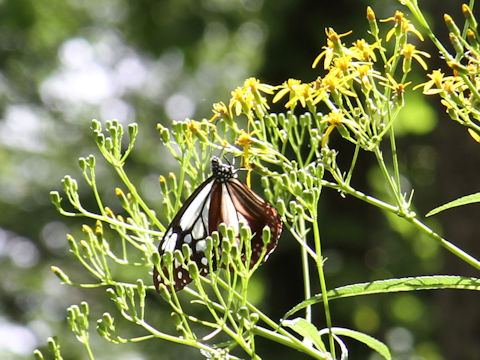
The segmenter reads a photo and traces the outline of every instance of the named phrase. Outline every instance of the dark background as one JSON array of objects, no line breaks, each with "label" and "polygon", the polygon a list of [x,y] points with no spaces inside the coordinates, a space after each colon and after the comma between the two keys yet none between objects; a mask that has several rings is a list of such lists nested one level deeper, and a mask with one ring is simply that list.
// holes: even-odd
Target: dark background
[{"label": "dark background", "polygon": [[[290,77],[310,81],[318,77],[320,69],[311,70],[311,64],[325,43],[324,28],[333,27],[339,34],[353,29],[353,34],[343,40],[348,44],[359,38],[368,38],[365,8],[370,4],[380,19],[390,17],[398,9],[408,12],[395,1],[219,0],[192,1],[111,0],[5,0],[0,3],[0,271],[0,353],[11,359],[30,358],[34,348],[44,345],[47,337],[59,333],[65,359],[86,359],[86,354],[66,328],[65,307],[87,299],[92,308],[92,322],[105,311],[116,312],[106,301],[104,289],[83,290],[62,286],[48,268],[57,264],[73,278],[85,279],[85,274],[68,252],[65,233],[78,233],[81,223],[60,217],[49,201],[48,191],[61,188],[60,180],[66,173],[80,179],[76,158],[93,153],[99,158],[89,131],[90,119],[117,119],[122,123],[139,122],[140,136],[127,170],[153,208],[161,201],[157,177],[172,170],[173,162],[165,155],[155,129],[156,122],[167,126],[173,120],[210,118],[212,102],[228,101],[230,91],[252,75],[269,84],[280,84]],[[478,275],[475,271],[400,220],[352,198],[342,199],[336,192],[323,189],[321,205],[321,232],[327,258],[327,284],[329,288],[353,283],[395,277],[436,274]],[[389,344],[396,359],[480,359],[478,295],[474,292],[452,291],[433,291],[341,300],[331,303],[333,324],[366,332]],[[479,148],[464,129],[448,118],[436,97],[423,98],[420,90],[410,91],[398,127],[401,169],[406,189],[415,188],[415,211],[421,216],[438,205],[478,190]],[[300,253],[296,244],[285,232],[278,248],[258,274],[265,312],[277,319],[302,299]],[[426,221],[434,229],[475,257],[480,257],[478,234],[479,205],[471,205],[451,210]],[[99,359],[147,359],[202,358],[197,351],[159,341],[117,346],[104,342],[92,328],[92,348]],[[459,1],[421,1],[426,17],[444,44],[448,40],[442,13],[448,13],[463,26]],[[363,154],[353,183],[358,189],[380,196],[386,193],[370,155]],[[301,359],[303,355],[259,339],[259,352],[265,358]],[[100,185],[105,199],[114,201],[113,189],[118,183],[111,170],[98,161]],[[152,293],[148,312],[158,311],[158,325],[169,321],[166,305]],[[378,359],[367,347],[348,340],[352,359]],[[428,69],[445,68],[429,40],[416,45],[432,55]],[[332,139],[342,158],[348,160],[352,148]],[[314,308],[316,326],[324,328],[321,306]],[[427,81],[420,67],[414,65],[416,83]],[[87,204],[93,200],[81,183],[81,194]],[[124,329],[126,335],[140,336],[136,329]]]}]

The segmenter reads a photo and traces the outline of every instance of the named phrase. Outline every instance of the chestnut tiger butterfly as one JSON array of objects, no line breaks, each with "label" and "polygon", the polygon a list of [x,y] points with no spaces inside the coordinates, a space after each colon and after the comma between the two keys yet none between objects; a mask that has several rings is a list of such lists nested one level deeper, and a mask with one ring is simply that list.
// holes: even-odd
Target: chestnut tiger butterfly
[{"label": "chestnut tiger butterfly", "polygon": [[[231,165],[223,164],[218,157],[213,156],[211,160],[212,175],[199,186],[185,202],[173,219],[168,227],[158,248],[160,255],[182,249],[183,244],[187,244],[191,250],[191,260],[197,263],[200,275],[205,276],[209,272],[208,260],[205,254],[206,246],[206,237],[217,231],[220,224],[224,223],[238,232],[240,223],[248,224],[253,234],[251,242],[252,255],[251,260],[251,266],[257,263],[265,245],[262,238],[263,227],[268,226],[271,231],[271,239],[266,245],[264,261],[276,247],[282,228],[282,221],[276,209],[269,203],[254,192],[237,178],[237,170]],[[182,289],[192,281],[188,271],[176,261],[172,263],[173,269],[173,286],[176,292]],[[153,281],[157,291],[164,280],[154,265],[153,274]],[[168,270],[162,266],[162,273],[168,278]]]}]

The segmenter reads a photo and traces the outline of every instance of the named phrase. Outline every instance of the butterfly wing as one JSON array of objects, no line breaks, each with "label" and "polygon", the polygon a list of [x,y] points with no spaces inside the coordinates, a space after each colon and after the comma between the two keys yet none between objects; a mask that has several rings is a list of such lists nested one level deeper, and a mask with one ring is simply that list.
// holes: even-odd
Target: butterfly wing
[{"label": "butterfly wing", "polygon": [[[282,222],[278,213],[274,207],[237,179],[233,167],[221,164],[217,158],[212,158],[212,169],[213,175],[198,187],[178,212],[167,229],[159,247],[160,255],[182,249],[183,244],[187,244],[192,251],[191,260],[196,262],[200,275],[206,275],[209,269],[208,260],[205,254],[206,246],[206,237],[217,231],[220,223],[224,223],[238,232],[241,222],[248,224],[254,234],[251,245],[252,251],[251,266],[257,263],[265,245],[262,239],[263,228],[268,225],[271,230],[271,240],[266,246],[266,253],[264,261],[275,248],[282,229]],[[175,291],[179,291],[192,281],[188,271],[174,259],[173,270],[173,286]],[[154,267],[153,278],[155,286],[158,292],[160,284],[165,283],[157,268]],[[168,270],[163,266],[161,271],[168,279]],[[216,263],[214,258],[213,268],[215,269]]]},{"label": "butterfly wing", "polygon": [[266,261],[270,253],[276,248],[282,229],[282,221],[276,209],[269,203],[254,192],[248,186],[236,179],[231,179],[226,185],[229,195],[239,220],[247,223],[254,234],[251,245],[252,251],[251,266],[257,263],[265,245],[262,239],[262,233],[265,226],[269,227],[271,231],[271,237],[270,241],[266,246],[266,254],[263,261]]},{"label": "butterfly wing", "polygon": [[[196,261],[201,275],[206,275],[208,272],[208,263],[204,253],[206,245],[205,239],[209,234],[209,216],[212,191],[216,182],[212,176],[196,189],[183,205],[174,218],[167,229],[158,249],[161,257],[166,252],[171,252],[182,249],[183,244],[189,245],[192,250],[192,260]],[[187,270],[182,267],[183,266],[174,260],[173,273],[174,288],[177,292],[192,281],[192,280]],[[156,267],[154,267],[153,281],[157,290],[164,281]],[[162,271],[168,279],[168,270],[162,266]]]}]

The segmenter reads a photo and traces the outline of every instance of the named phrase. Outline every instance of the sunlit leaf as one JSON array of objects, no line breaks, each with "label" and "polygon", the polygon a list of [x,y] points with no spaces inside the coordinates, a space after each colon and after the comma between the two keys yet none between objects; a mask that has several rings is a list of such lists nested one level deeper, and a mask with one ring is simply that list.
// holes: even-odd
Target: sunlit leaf
[{"label": "sunlit leaf", "polygon": [[389,350],[387,346],[383,343],[376,339],[371,336],[364,333],[349,329],[336,327],[332,328],[332,332],[337,335],[343,336],[347,336],[365,344],[377,352],[386,359],[389,360],[392,358]]},{"label": "sunlit leaf", "polygon": [[317,328],[313,324],[302,318],[298,318],[291,320],[283,320],[282,325],[289,327],[303,337],[311,340],[314,345],[320,350],[326,352],[326,348],[322,341]]},{"label": "sunlit leaf", "polygon": [[[382,293],[393,293],[405,291],[443,289],[447,289],[480,290],[480,279],[476,278],[457,276],[437,275],[435,276],[428,276],[412,277],[396,279],[382,280],[345,286],[330,290],[327,294],[329,301],[341,298]],[[285,314],[283,318],[287,318],[296,312],[301,310],[309,306],[322,302],[322,294],[318,294],[298,304]]]},{"label": "sunlit leaf", "polygon": [[442,211],[455,207],[466,205],[468,204],[480,202],[480,192],[462,197],[450,202],[443,205],[432,210],[426,214],[426,217],[434,215]]}]

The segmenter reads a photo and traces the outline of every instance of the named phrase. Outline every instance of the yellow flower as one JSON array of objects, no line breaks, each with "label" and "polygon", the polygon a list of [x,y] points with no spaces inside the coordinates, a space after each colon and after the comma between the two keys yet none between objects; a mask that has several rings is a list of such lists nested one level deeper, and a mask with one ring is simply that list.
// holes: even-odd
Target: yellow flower
[{"label": "yellow flower", "polygon": [[231,111],[232,110],[228,108],[226,104],[222,102],[217,102],[219,103],[214,103],[213,106],[212,111],[214,114],[210,120],[208,121],[212,122],[219,117],[221,118],[225,118],[231,120],[233,117]]},{"label": "yellow flower", "polygon": [[451,95],[461,92],[468,88],[460,77],[456,76],[445,76],[443,72],[439,69],[427,75],[431,79],[424,83],[418,85],[414,87],[414,90],[420,87],[423,87],[423,93],[427,95],[442,94],[444,91]]},{"label": "yellow flower", "polygon": [[395,24],[393,28],[387,33],[386,37],[386,41],[389,41],[390,39],[395,33],[398,28],[399,33],[408,34],[406,33],[411,32],[414,34],[422,41],[424,40],[420,32],[411,24],[409,20],[405,19],[404,15],[401,11],[396,11],[394,16],[386,19],[380,20],[380,22],[386,22],[393,21]]},{"label": "yellow flower", "polygon": [[363,61],[368,61],[372,60],[373,62],[377,62],[376,56],[374,50],[379,47],[378,41],[370,45],[364,39],[360,39],[353,43],[353,47],[350,48],[353,57],[358,60]]},{"label": "yellow flower", "polygon": [[345,73],[347,73],[350,67],[354,66],[352,62],[352,57],[347,55],[345,55],[334,60],[334,67],[340,70]]},{"label": "yellow flower", "polygon": [[462,79],[457,77],[447,77],[443,82],[441,88],[449,94],[452,95],[457,95],[457,92],[462,92],[466,89],[468,88],[464,83]]},{"label": "yellow flower", "polygon": [[253,107],[255,103],[255,99],[250,91],[245,91],[243,87],[238,87],[231,92],[231,98],[229,104],[229,109],[231,113],[234,109],[235,116],[239,116],[242,112],[248,116],[250,114]]},{"label": "yellow flower", "polygon": [[[442,84],[444,77],[444,73],[439,69],[437,70],[432,71],[432,73],[427,75],[430,79],[430,80],[424,83],[417,85],[412,89],[415,90],[418,88],[423,87],[423,94],[430,95],[437,94],[442,92]],[[435,84],[435,88],[432,89],[432,88]]]},{"label": "yellow flower", "polygon": [[277,92],[273,100],[274,103],[280,100],[284,96],[288,93],[289,95],[289,100],[284,107],[288,108],[294,108],[299,101],[303,107],[306,107],[306,100],[309,99],[313,91],[312,84],[308,83],[303,83],[299,80],[293,79],[289,79],[285,82],[279,87],[281,90]]},{"label": "yellow flower", "polygon": [[430,54],[426,52],[418,50],[416,48],[414,45],[407,43],[403,46],[401,53],[403,55],[405,59],[410,59],[412,58],[416,60],[422,67],[425,71],[428,68],[425,62],[420,56],[421,55],[427,58],[430,58]]},{"label": "yellow flower", "polygon": [[[344,114],[343,114],[342,110],[338,110],[336,109],[327,114],[321,122],[322,123],[328,123],[329,125],[325,131],[322,140],[321,144],[322,148],[324,148],[332,131],[337,127],[341,127],[344,125],[353,129],[357,129],[360,127],[353,121],[345,118]],[[340,128],[340,133],[345,135],[347,131],[344,127],[343,130]]]},{"label": "yellow flower", "polygon": [[321,59],[325,57],[324,65],[324,69],[328,69],[332,61],[333,57],[335,53],[342,54],[342,45],[340,40],[342,36],[343,37],[348,35],[352,33],[352,31],[342,34],[338,34],[331,28],[326,28],[325,32],[327,36],[327,46],[322,48],[325,50],[321,52],[315,59],[312,65],[312,68],[315,68]]},{"label": "yellow flower", "polygon": [[[427,70],[427,65],[421,56],[428,58],[431,56],[426,52],[418,50],[416,48],[414,45],[407,43],[402,46],[401,54],[404,57],[402,65],[402,71],[407,74],[411,69],[411,62],[413,57],[416,61],[420,64],[424,70]],[[392,56],[388,61],[390,64],[396,56]]]},{"label": "yellow flower", "polygon": [[334,45],[332,41],[328,39],[327,40],[327,46],[322,47],[324,50],[316,57],[312,65],[312,68],[316,68],[317,65],[324,56],[325,58],[324,65],[324,69],[328,69],[330,65],[333,58],[334,52]]},{"label": "yellow flower", "polygon": [[290,78],[285,82],[277,88],[281,89],[282,90],[278,91],[273,100],[273,104],[279,101],[282,97],[289,93],[291,98],[296,92],[297,87],[301,84],[300,80]]},{"label": "yellow flower", "polygon": [[333,28],[328,28],[324,30],[329,40],[331,40],[335,45],[339,43],[341,38],[342,37],[346,36],[352,33],[352,31],[351,30],[345,33],[341,34],[337,34],[334,30]]},{"label": "yellow flower", "polygon": [[243,167],[249,170],[247,174],[246,182],[250,188],[251,186],[251,180],[250,182],[251,174],[251,164],[249,159],[251,155],[267,154],[271,152],[271,150],[268,145],[260,140],[254,136],[258,131],[247,132],[241,129],[240,134],[234,144],[241,146],[243,149]]},{"label": "yellow flower", "polygon": [[258,79],[252,77],[245,80],[243,86],[244,91],[248,92],[252,95],[254,100],[254,104],[252,104],[252,108],[256,108],[258,111],[258,106],[265,111],[269,109],[267,99],[260,93],[273,94],[275,87],[271,85],[261,83]]},{"label": "yellow flower", "polygon": [[257,110],[262,109],[268,109],[267,99],[260,93],[273,94],[275,87],[270,85],[261,83],[257,78],[249,78],[244,81],[243,87],[238,87],[231,92],[231,98],[229,104],[229,114],[234,113],[237,117],[242,113],[250,117],[253,109]]},{"label": "yellow flower", "polygon": [[382,76],[381,73],[373,69],[372,64],[365,64],[360,66],[356,69],[354,80],[362,84],[366,89],[371,90],[372,88],[372,84],[373,78],[375,78],[382,81],[387,81],[387,79]]},{"label": "yellow flower", "polygon": [[355,93],[349,90],[348,82],[354,77],[353,73],[347,76],[343,76],[340,70],[334,67],[322,80],[322,84],[321,88],[314,93],[315,99],[312,103],[317,104],[321,100],[318,95],[325,96],[322,94],[322,90],[332,93],[338,92],[346,96],[357,97]]},{"label": "yellow flower", "polygon": [[252,77],[253,78],[249,78],[244,81],[243,88],[252,92],[252,93],[256,93],[261,92],[268,94],[273,94],[274,90],[275,87],[271,85],[260,83],[260,80],[257,79]]},{"label": "yellow flower", "polygon": [[192,134],[197,137],[200,141],[204,143],[208,143],[208,133],[210,133],[210,131],[214,129],[214,125],[204,120],[201,122],[194,120],[187,120],[186,126],[188,131],[186,134],[187,136],[187,141],[190,141],[190,134]]},{"label": "yellow flower", "polygon": [[411,81],[404,84],[400,83],[397,82],[391,75],[387,73],[387,76],[389,83],[380,83],[383,85],[392,89],[394,97],[401,103],[403,104],[404,94],[406,87],[411,84]]},{"label": "yellow flower", "polygon": [[[243,147],[243,165],[246,169],[250,169],[250,163],[248,159],[250,154],[250,147],[253,142],[252,136],[255,132],[248,133],[243,130],[241,130],[241,132],[238,138],[235,142],[235,144],[240,146]],[[249,187],[251,187],[250,178],[250,170],[247,174],[247,183]]]}]

